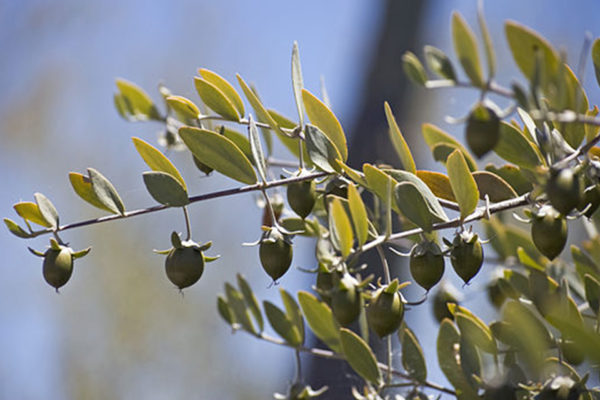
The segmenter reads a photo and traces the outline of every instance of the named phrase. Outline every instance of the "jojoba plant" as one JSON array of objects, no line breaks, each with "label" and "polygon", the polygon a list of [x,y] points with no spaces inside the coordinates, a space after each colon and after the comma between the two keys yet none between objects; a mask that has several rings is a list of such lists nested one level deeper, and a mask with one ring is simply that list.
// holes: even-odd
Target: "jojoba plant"
[{"label": "jojoba plant", "polygon": [[[157,144],[170,150],[189,152],[200,171],[223,175],[239,183],[237,187],[191,196],[183,176],[162,150],[140,138],[132,138],[135,150],[151,170],[141,174],[154,206],[128,211],[111,181],[94,168],[68,174],[73,190],[81,199],[108,214],[92,220],[60,225],[58,211],[48,198],[36,192],[34,202],[20,201],[13,206],[22,223],[4,218],[8,230],[24,240],[52,233],[49,250],[33,253],[43,258],[43,278],[57,290],[70,280],[74,261],[90,251],[73,252],[58,236],[69,230],[172,208],[182,208],[188,233],[184,241],[175,231],[171,236],[172,248],[164,251],[166,276],[177,288],[201,291],[205,264],[216,259],[203,254],[211,245],[193,242],[188,207],[205,200],[252,192],[258,195],[263,209],[262,223],[257,225],[260,265],[251,272],[285,286],[292,261],[295,235],[314,240],[315,260],[300,269],[313,277],[313,290],[291,294],[281,287],[282,307],[264,300],[262,309],[251,287],[241,274],[217,299],[217,310],[227,325],[265,341],[293,349],[298,371],[282,399],[310,399],[326,393],[327,387],[312,389],[302,375],[300,353],[347,362],[359,378],[352,378],[353,389],[344,396],[369,400],[450,396],[462,399],[590,399],[598,397],[597,376],[600,359],[600,213],[600,117],[575,70],[565,63],[565,56],[539,34],[511,20],[504,25],[507,43],[520,74],[508,88],[497,81],[494,47],[480,6],[478,17],[480,39],[460,13],[452,14],[453,57],[430,45],[423,49],[427,71],[416,54],[406,53],[402,58],[408,78],[426,88],[474,89],[479,100],[452,123],[464,124],[466,145],[434,124],[423,124],[422,135],[435,160],[441,162],[446,173],[419,169],[388,102],[383,105],[390,142],[398,157],[396,164],[348,165],[347,138],[329,102],[304,88],[297,43],[292,48],[292,89],[298,117],[285,117],[264,104],[242,76],[236,75],[237,87],[215,72],[201,68],[193,82],[199,97],[192,101],[161,86],[162,107],[137,85],[119,78],[114,100],[118,112],[127,121],[153,121],[163,125],[165,134]],[[434,351],[448,384],[432,382],[420,340],[423,334],[408,327],[428,302],[439,325]],[[419,302],[404,298],[405,275],[393,276],[390,266],[386,250],[407,251],[410,278],[426,292]],[[449,281],[441,284],[446,256],[465,285],[475,277],[492,277],[477,288],[467,285],[455,290]],[[498,312],[492,321],[479,317],[471,299],[483,287]],[[600,38],[583,47],[591,56],[600,85]],[[291,155],[291,160],[273,157],[270,138],[277,138]],[[585,227],[585,240],[568,235],[567,218]],[[378,360],[369,343],[380,343],[385,336],[386,360]],[[376,251],[381,263],[363,265],[361,256]],[[306,327],[323,343],[323,347],[309,348]],[[490,238],[489,245],[479,240],[481,230]],[[288,211],[280,191],[287,186]],[[569,242],[571,257],[560,257]],[[498,271],[482,275],[483,266]],[[397,332],[401,348],[390,339]],[[488,71],[481,66],[484,53]],[[378,336],[369,341],[370,330]]]}]

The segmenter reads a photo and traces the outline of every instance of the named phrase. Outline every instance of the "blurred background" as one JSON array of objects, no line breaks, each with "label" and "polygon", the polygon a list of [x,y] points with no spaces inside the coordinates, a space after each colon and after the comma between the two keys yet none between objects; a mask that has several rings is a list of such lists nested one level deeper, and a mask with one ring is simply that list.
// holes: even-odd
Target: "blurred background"
[{"label": "blurred background", "polygon": [[[219,1],[156,1],[0,0],[0,178],[0,215],[18,220],[11,208],[16,201],[33,201],[33,192],[42,192],[56,204],[63,223],[100,216],[101,212],[77,199],[68,182],[68,171],[84,172],[87,167],[97,168],[114,183],[129,210],[152,205],[140,175],[147,169],[131,143],[131,135],[155,143],[162,126],[151,123],[128,123],[120,119],[113,106],[114,78],[121,77],[139,84],[160,104],[157,86],[160,81],[177,94],[197,100],[192,78],[198,67],[212,69],[234,83],[236,71],[258,87],[264,103],[286,115],[295,116],[290,77],[290,57],[293,40],[299,41],[305,87],[318,94],[322,74],[334,109],[351,140],[352,163],[379,160],[397,164],[386,143],[382,101],[389,100],[405,135],[423,168],[438,169],[424,148],[419,125],[432,121],[462,139],[462,126],[447,126],[442,115],[463,116],[478,97],[476,92],[445,89],[433,92],[406,84],[401,69],[400,54],[409,49],[422,56],[422,44],[430,43],[451,54],[450,15],[458,9],[476,31],[476,1],[404,1],[342,0],[293,2],[225,0]],[[62,236],[76,250],[92,245],[92,254],[76,263],[72,280],[57,294],[41,278],[41,261],[27,252],[27,245],[43,251],[49,237],[23,241],[0,228],[0,355],[0,399],[183,399],[270,399],[274,391],[284,392],[294,373],[292,351],[258,341],[243,333],[232,334],[216,313],[216,294],[241,271],[260,297],[280,304],[278,293],[259,266],[258,250],[240,245],[258,239],[261,214],[251,194],[195,204],[191,209],[195,241],[214,241],[210,254],[222,254],[220,261],[208,265],[201,280],[182,295],[164,276],[164,258],[151,250],[168,248],[170,232],[185,230],[180,210],[168,210],[142,217],[65,232]],[[535,0],[486,2],[486,15],[499,60],[498,82],[508,85],[517,74],[503,36],[503,20],[515,19],[535,29],[568,54],[568,61],[576,64],[586,29],[598,37],[599,2],[592,0],[572,2]],[[186,153],[169,154],[184,175],[193,195],[236,186],[235,182],[217,175],[203,179]],[[478,276],[470,286],[460,289],[470,300],[466,307],[482,306],[486,323],[493,319],[493,311],[484,300],[485,275]],[[409,315],[409,323],[418,333],[434,331],[434,321],[426,304]],[[297,238],[293,265],[313,269],[315,261],[309,240]],[[293,269],[281,281],[281,286],[293,292],[308,285],[312,277]],[[431,380],[445,382],[435,367],[434,334],[420,336],[428,357]],[[588,59],[588,72],[584,81],[591,104],[598,104],[599,94]],[[344,385],[347,368],[336,378],[327,379],[332,386]],[[420,289],[411,289],[406,296],[421,297]]]}]

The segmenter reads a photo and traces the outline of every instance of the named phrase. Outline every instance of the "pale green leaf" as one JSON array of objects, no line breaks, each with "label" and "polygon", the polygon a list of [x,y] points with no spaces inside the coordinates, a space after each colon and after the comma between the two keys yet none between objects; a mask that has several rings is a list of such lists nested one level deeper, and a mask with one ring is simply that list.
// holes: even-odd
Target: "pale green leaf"
[{"label": "pale green leaf", "polygon": [[368,219],[366,209],[361,197],[355,185],[350,183],[348,186],[348,203],[354,229],[354,230],[359,246],[361,246],[368,240]]},{"label": "pale green leaf", "polygon": [[76,194],[85,201],[94,206],[100,209],[110,212],[116,212],[102,203],[94,191],[92,185],[90,178],[79,173],[73,172],[69,172],[69,178],[70,182]]},{"label": "pale green leaf", "polygon": [[316,336],[320,339],[336,353],[342,353],[340,338],[339,326],[335,320],[331,310],[328,305],[320,301],[314,296],[308,292],[298,291],[298,300],[303,313],[309,326]]},{"label": "pale green leaf", "polygon": [[342,158],[335,146],[331,141],[318,127],[308,124],[305,126],[305,142],[309,158],[314,165],[325,172],[334,172],[339,168],[336,160],[342,161]]},{"label": "pale green leaf", "polygon": [[435,221],[433,216],[427,206],[426,200],[413,182],[406,181],[396,184],[394,192],[397,206],[407,218],[425,231],[430,232]]},{"label": "pale green leaf", "polygon": [[[275,132],[278,138],[291,153],[298,159],[300,153],[298,144],[299,138],[293,138],[282,134],[276,130]],[[287,118],[275,111],[270,109],[268,112],[269,114],[276,122],[281,128],[294,129],[296,126],[296,124]],[[303,155],[305,163],[310,163],[307,166],[311,165],[306,146],[303,144]]]},{"label": "pale green leaf", "polygon": [[498,142],[494,148],[495,153],[502,158],[522,168],[533,169],[541,165],[545,165],[545,162],[539,150],[531,141],[527,139],[523,133],[513,125],[505,122],[501,122],[500,129],[500,137]]},{"label": "pale green leaf", "polygon": [[200,111],[198,107],[190,100],[184,97],[180,96],[170,96],[166,98],[166,102],[177,115],[180,118],[184,120],[191,119],[196,119],[200,116]]},{"label": "pale green leaf", "polygon": [[219,295],[217,298],[217,307],[219,314],[229,325],[234,325],[235,321],[232,311],[228,304],[226,299]]},{"label": "pale green leaf", "polygon": [[228,305],[233,313],[235,321],[245,330],[250,333],[254,334],[258,333],[255,328],[251,321],[247,304],[245,302],[242,293],[237,290],[230,283],[225,283],[225,291]]},{"label": "pale green leaf", "polygon": [[456,150],[447,158],[447,168],[449,180],[455,197],[460,209],[461,220],[463,220],[476,209],[479,198],[479,192],[475,181],[460,150]]},{"label": "pale green leaf", "polygon": [[282,288],[280,288],[280,295],[284,304],[286,314],[288,318],[296,328],[298,330],[300,337],[300,346],[304,343],[305,334],[304,329],[304,319],[302,315],[301,311],[298,305],[293,296]]},{"label": "pale green leaf", "polygon": [[224,136],[214,132],[193,127],[182,127],[179,131],[179,135],[190,150],[200,161],[217,171],[235,180],[248,184],[255,184],[257,180],[256,174],[249,160],[233,142]]},{"label": "pale green leaf", "polygon": [[245,111],[243,102],[240,96],[232,85],[226,80],[216,73],[207,69],[199,69],[198,72],[201,77],[206,81],[210,83],[219,89],[234,106],[239,116],[242,117],[245,115]]},{"label": "pale green leaf", "polygon": [[19,216],[26,220],[37,224],[46,227],[51,227],[52,225],[46,221],[44,217],[41,213],[37,204],[33,202],[20,202],[13,205],[14,209]]},{"label": "pale green leaf", "polygon": [[402,63],[403,69],[408,78],[416,84],[424,86],[427,82],[427,78],[426,73],[420,61],[416,55],[410,51],[406,51],[402,56]]},{"label": "pale green leaf", "polygon": [[281,130],[279,125],[264,106],[256,94],[247,84],[239,74],[236,76],[239,83],[245,95],[256,114],[258,121],[268,124],[272,128],[281,135],[285,136],[285,133]]},{"label": "pale green leaf", "polygon": [[330,203],[329,216],[329,224],[332,242],[342,254],[345,259],[351,253],[353,242],[353,233],[351,224],[347,214],[340,200],[334,197]]},{"label": "pale green leaf", "polygon": [[496,58],[491,38],[485,19],[483,11],[483,1],[478,1],[478,20],[483,39],[484,46],[486,57],[488,69],[488,79],[492,79],[495,74],[496,62]]},{"label": "pale green leaf", "polygon": [[600,84],[600,38],[598,38],[594,40],[591,51],[593,64],[594,65],[595,73],[598,84],[599,86]]},{"label": "pale green leaf", "polygon": [[[454,149],[460,149],[471,171],[477,171],[477,165],[475,160],[467,149],[453,137],[436,126],[428,123],[422,125],[422,133],[425,141],[432,151],[440,144],[445,144],[449,145]],[[447,153],[448,156],[453,150]]]},{"label": "pale green leaf", "polygon": [[458,311],[455,315],[456,322],[464,339],[467,340],[478,347],[482,350],[492,354],[497,354],[497,349],[496,344],[490,329],[480,320],[475,316],[459,312]]},{"label": "pale green leaf", "polygon": [[246,280],[240,273],[236,274],[238,286],[243,296],[244,300],[258,325],[260,331],[262,332],[264,328],[264,323],[262,314],[260,310],[258,302],[255,295],[250,286]]},{"label": "pale green leaf", "polygon": [[427,45],[424,47],[425,59],[426,63],[429,69],[441,77],[448,80],[456,81],[456,75],[453,67],[451,62],[445,53],[441,50],[433,46]]},{"label": "pale green leaf", "polygon": [[403,330],[399,331],[399,337],[401,342],[402,352],[402,365],[409,375],[418,382],[425,382],[427,377],[427,369],[424,355],[420,343],[412,331],[407,326]]},{"label": "pale green leaf", "polygon": [[216,131],[218,132],[233,142],[242,152],[246,156],[250,162],[254,164],[254,160],[251,148],[250,143],[247,136],[235,130],[228,127],[222,126],[218,126]]},{"label": "pale green leaf", "polygon": [[464,19],[458,12],[454,12],[452,16],[452,37],[455,52],[466,74],[475,86],[483,86],[484,81],[477,47],[477,42],[474,34]]},{"label": "pale green leaf", "polygon": [[289,344],[294,347],[299,346],[302,344],[301,338],[297,328],[290,320],[283,311],[269,301],[264,301],[263,306],[265,313],[270,324],[275,331],[280,336]]},{"label": "pale green leaf", "polygon": [[263,182],[267,182],[267,168],[265,159],[257,128],[252,115],[249,115],[248,135],[252,154],[256,166],[260,176]]},{"label": "pale green leaf", "polygon": [[114,213],[123,215],[125,211],[124,205],[117,191],[109,180],[96,170],[92,168],[87,169],[92,186],[92,188],[97,198],[103,205]]},{"label": "pale green leaf", "polygon": [[389,127],[388,132],[392,143],[401,161],[403,169],[412,173],[416,173],[416,168],[414,160],[409,147],[404,138],[398,126],[388,102],[384,102],[385,113]]},{"label": "pale green leaf", "polygon": [[143,177],[144,183],[151,196],[159,203],[167,206],[176,207],[182,207],[190,203],[186,190],[181,185],[178,180],[168,173],[157,171],[153,171],[151,172],[144,172]]},{"label": "pale green leaf", "polygon": [[432,171],[418,170],[416,175],[428,186],[436,197],[450,201],[456,202],[448,176],[442,173]]},{"label": "pale green leaf", "polygon": [[345,134],[337,118],[329,108],[315,96],[303,88],[302,92],[302,96],[306,112],[312,124],[318,127],[331,141],[340,154],[342,161],[346,162],[348,154]]},{"label": "pale green leaf", "polygon": [[122,79],[118,79],[115,81],[120,93],[120,97],[119,101],[115,96],[115,102],[120,113],[121,113],[125,110],[136,120],[160,120],[161,116],[153,102],[144,90],[131,82]]},{"label": "pale green leaf", "polygon": [[185,182],[183,178],[177,169],[167,157],[159,150],[153,146],[139,138],[133,136],[132,140],[138,152],[150,169],[154,171],[167,173],[175,178],[186,191],[187,189]]},{"label": "pale green leaf", "polygon": [[57,211],[55,207],[52,203],[47,197],[40,193],[35,193],[34,198],[41,216],[46,222],[48,227],[55,229],[59,226],[59,216]]},{"label": "pale green leaf", "polygon": [[[371,192],[375,194],[385,203],[387,200],[389,184],[393,188],[397,182],[388,174],[370,164],[363,164],[363,171],[366,182],[366,186]],[[392,209],[397,212],[401,212],[397,205],[393,196],[392,197]]]},{"label": "pale green leaf", "polygon": [[195,77],[194,80],[195,86],[198,93],[205,105],[226,119],[233,121],[238,121],[241,117],[241,116],[233,103],[220,88],[205,79]]},{"label": "pale green leaf", "polygon": [[31,235],[22,228],[16,223],[8,218],[4,218],[3,220],[5,224],[11,233],[12,233],[16,236],[22,238],[28,238],[32,237]]},{"label": "pale green leaf", "polygon": [[379,369],[375,355],[365,341],[349,329],[341,328],[340,331],[340,337],[344,355],[346,359],[354,371],[358,373],[365,380],[375,385],[379,385],[381,378],[381,373]]},{"label": "pale green leaf", "polygon": [[302,96],[302,91],[304,87],[303,82],[300,59],[298,44],[296,41],[294,41],[292,53],[291,69],[292,79],[292,84],[295,101],[299,117],[300,126],[304,126],[304,108]]},{"label": "pale green leaf", "polygon": [[[585,135],[586,139],[588,142],[592,140],[597,136],[600,131],[600,126],[597,125],[585,124]],[[593,118],[598,116],[600,110],[596,104],[593,109],[589,110],[586,112],[586,116],[590,118]]]}]

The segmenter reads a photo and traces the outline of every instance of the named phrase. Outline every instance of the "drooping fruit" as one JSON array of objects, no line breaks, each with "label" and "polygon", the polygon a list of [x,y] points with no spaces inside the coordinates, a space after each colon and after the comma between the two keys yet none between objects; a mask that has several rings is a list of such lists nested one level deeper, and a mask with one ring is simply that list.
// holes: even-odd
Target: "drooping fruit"
[{"label": "drooping fruit", "polygon": [[60,250],[52,248],[48,249],[44,254],[43,269],[43,275],[46,282],[57,290],[68,282],[73,272],[73,263],[72,250],[66,246],[61,246]]},{"label": "drooping fruit", "polygon": [[531,236],[536,247],[543,255],[552,260],[558,256],[562,251],[566,243],[568,235],[568,231],[566,219],[553,208],[549,206],[545,206],[532,216],[531,231]]},{"label": "drooping fruit", "polygon": [[456,235],[452,243],[451,255],[451,263],[455,271],[466,284],[479,272],[483,263],[483,251],[482,246],[477,234],[465,230],[461,233]]},{"label": "drooping fruit", "polygon": [[439,282],[444,272],[444,260],[441,249],[435,242],[429,241],[424,241],[412,247],[410,255],[410,267],[411,275],[418,285],[427,290],[431,289],[433,286]]},{"label": "drooping fruit", "polygon": [[351,324],[359,315],[363,304],[361,295],[357,287],[358,283],[356,279],[349,274],[345,274],[340,280],[338,286],[333,290],[331,304],[333,315],[340,324],[345,326]]},{"label": "drooping fruit", "polygon": [[203,254],[195,243],[191,244],[183,242],[181,247],[171,249],[166,258],[165,265],[166,275],[171,282],[181,290],[194,284],[199,280],[204,270],[205,263]]},{"label": "drooping fruit", "polygon": [[291,264],[293,255],[293,250],[290,238],[275,229],[270,229],[269,231],[265,232],[259,246],[259,254],[262,266],[266,273],[275,281],[284,275],[288,270]]},{"label": "drooping fruit", "polygon": [[546,194],[551,205],[562,214],[566,215],[579,205],[582,200],[581,184],[579,175],[574,172],[572,168],[564,168],[562,169],[552,169],[546,185]]},{"label": "drooping fruit", "polygon": [[404,304],[398,291],[395,290],[391,293],[387,291],[388,287],[386,286],[376,290],[373,294],[366,312],[368,324],[373,331],[381,338],[393,333],[399,328],[402,322],[404,313]]},{"label": "drooping fruit", "polygon": [[466,140],[470,149],[478,158],[482,157],[494,148],[498,142],[500,137],[500,120],[494,110],[479,103],[471,112],[466,123]]},{"label": "drooping fruit", "polygon": [[310,214],[315,204],[316,198],[316,184],[313,180],[292,183],[287,185],[287,199],[290,206],[295,213],[304,219]]}]

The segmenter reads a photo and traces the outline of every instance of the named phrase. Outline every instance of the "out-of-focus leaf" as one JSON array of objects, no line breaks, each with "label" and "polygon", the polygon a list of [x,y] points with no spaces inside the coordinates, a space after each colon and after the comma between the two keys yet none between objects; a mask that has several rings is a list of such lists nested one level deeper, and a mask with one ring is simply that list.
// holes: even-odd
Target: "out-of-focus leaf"
[{"label": "out-of-focus leaf", "polygon": [[455,315],[456,322],[464,339],[469,341],[484,351],[493,354],[497,354],[497,349],[495,341],[489,328],[479,319],[475,316],[457,312]]},{"label": "out-of-focus leaf", "polygon": [[416,174],[425,184],[429,187],[436,197],[455,202],[456,200],[453,193],[448,176],[442,173],[431,171],[422,170],[418,170]]},{"label": "out-of-focus leaf", "polygon": [[268,124],[272,128],[278,133],[285,136],[278,123],[274,119],[264,106],[256,94],[247,84],[239,74],[236,75],[239,84],[241,87],[248,101],[254,110],[256,114],[258,121]]},{"label": "out-of-focus leaf", "polygon": [[186,191],[187,189],[185,182],[183,178],[177,169],[165,155],[159,150],[153,146],[139,138],[133,136],[132,140],[138,152],[145,162],[153,171],[164,172],[174,177]]},{"label": "out-of-focus leaf", "polygon": [[217,307],[219,314],[229,325],[234,325],[235,321],[233,314],[228,304],[227,303],[226,299],[221,296],[217,296]]},{"label": "out-of-focus leaf", "polygon": [[[568,65],[564,64],[562,70],[563,72],[561,78],[564,82],[564,94],[557,95],[556,98],[550,98],[550,105],[560,109],[569,109],[582,114],[587,114],[589,104],[587,96],[576,75]],[[565,140],[571,147],[576,148],[580,145],[586,134],[585,124],[566,124],[559,128]]]},{"label": "out-of-focus leaf", "polygon": [[124,107],[134,120],[160,120],[161,118],[160,113],[146,92],[136,85],[131,82],[121,79],[117,79],[116,82],[117,87],[120,93],[120,96],[115,97],[115,103],[118,104],[118,109],[121,114]]},{"label": "out-of-focus leaf", "polygon": [[368,238],[368,219],[365,206],[359,193],[354,184],[348,184],[348,203],[357,240],[359,247],[363,245]]},{"label": "out-of-focus leaf", "polygon": [[167,173],[156,171],[142,173],[145,186],[152,197],[159,203],[167,206],[176,207],[182,207],[190,203],[186,191],[176,179],[171,175]]},{"label": "out-of-focus leaf", "polygon": [[598,314],[600,310],[600,282],[595,278],[591,275],[587,274],[584,277],[585,292],[585,296],[589,306],[594,312],[594,313]]},{"label": "out-of-focus leaf", "polygon": [[[388,174],[370,164],[363,164],[363,171],[367,185],[366,186],[370,191],[378,196],[383,202],[387,202],[388,188],[390,184],[393,189],[397,182]],[[395,201],[392,201],[392,209],[399,213],[400,211]],[[391,200],[395,200],[393,195]]]},{"label": "out-of-focus leaf", "polygon": [[298,43],[294,41],[292,53],[291,69],[292,75],[292,84],[295,101],[299,117],[300,126],[304,126],[304,109],[302,97],[302,89],[304,88],[301,67]]},{"label": "out-of-focus leaf", "polygon": [[513,163],[522,168],[533,169],[540,165],[545,165],[545,162],[539,150],[525,137],[523,133],[514,126],[505,122],[501,122],[500,129],[500,138],[497,144],[494,148],[494,152],[499,156],[507,161]]},{"label": "out-of-focus leaf", "polygon": [[474,159],[470,153],[466,148],[450,135],[434,125],[426,123],[422,125],[422,133],[425,141],[432,151],[440,144],[447,144],[454,148],[460,149],[471,171],[477,171],[477,165]]},{"label": "out-of-focus leaf", "polygon": [[341,126],[337,118],[331,110],[315,96],[305,89],[302,89],[302,96],[306,112],[312,124],[318,127],[331,141],[341,156],[341,160],[345,162],[347,160],[348,154],[345,135]]},{"label": "out-of-focus leaf", "polygon": [[320,232],[319,229],[319,224],[317,220],[313,219],[304,219],[297,217],[289,217],[280,220],[279,223],[283,228],[291,232],[301,232],[298,235],[310,237],[318,237]]},{"label": "out-of-focus leaf", "polygon": [[263,182],[267,181],[266,173],[267,171],[266,163],[264,155],[257,128],[255,123],[251,115],[249,117],[248,133],[251,150],[257,169],[261,178]]},{"label": "out-of-focus leaf", "polygon": [[270,324],[277,333],[280,336],[288,343],[292,346],[301,346],[301,338],[297,328],[290,320],[285,313],[269,301],[263,301],[263,307]]},{"label": "out-of-focus leaf", "polygon": [[245,302],[248,306],[251,313],[259,328],[259,331],[263,331],[264,327],[264,323],[262,314],[260,310],[258,302],[255,295],[250,286],[246,280],[240,273],[236,274],[238,286],[243,296]]},{"label": "out-of-focus leaf", "polygon": [[342,157],[332,142],[318,127],[308,124],[305,126],[306,146],[309,158],[314,165],[325,172],[335,172],[338,168],[337,160],[343,161]]},{"label": "out-of-focus leaf", "polygon": [[427,377],[427,371],[426,364],[422,348],[418,340],[412,331],[407,326],[401,331],[399,331],[399,335],[402,348],[402,364],[404,368],[411,377],[419,382],[425,382]]},{"label": "out-of-focus leaf", "polygon": [[541,265],[528,254],[523,248],[524,247],[518,247],[517,250],[517,256],[521,265],[522,265],[528,268],[534,269],[539,271],[543,271],[546,269]]},{"label": "out-of-focus leaf", "polygon": [[478,20],[483,39],[484,46],[486,57],[488,69],[488,79],[492,79],[495,74],[495,70],[496,58],[494,50],[493,45],[487,25],[485,19],[483,11],[483,3],[481,0],[478,4]]},{"label": "out-of-focus leaf", "polygon": [[445,53],[441,50],[433,46],[427,45],[424,47],[425,59],[426,63],[429,69],[441,77],[449,80],[456,81],[456,74],[453,67],[451,62]]},{"label": "out-of-focus leaf", "polygon": [[342,348],[346,359],[354,371],[358,373],[365,380],[375,385],[379,385],[381,378],[381,374],[374,354],[366,342],[352,331],[345,328],[340,328],[340,336]]},{"label": "out-of-focus leaf", "polygon": [[250,318],[249,311],[248,307],[244,300],[242,293],[236,289],[229,283],[225,283],[225,290],[226,294],[227,302],[230,308],[233,313],[236,323],[240,324],[241,328],[252,334],[256,334],[258,333],[252,322]]},{"label": "out-of-focus leaf", "polygon": [[13,205],[13,207],[17,214],[24,219],[45,227],[51,227],[51,226],[42,215],[37,204],[33,202],[20,202]]},{"label": "out-of-focus leaf", "polygon": [[585,252],[573,244],[571,247],[571,253],[576,269],[577,273],[579,274],[581,279],[584,279],[585,275],[588,274],[600,281],[600,268],[596,262]]},{"label": "out-of-focus leaf", "polygon": [[332,236],[332,241],[345,258],[351,253],[354,238],[351,224],[347,214],[339,199],[334,197],[330,203],[329,216],[330,220],[329,221],[330,232]]},{"label": "out-of-focus leaf", "polygon": [[302,315],[301,311],[293,296],[282,288],[280,288],[280,295],[284,304],[286,314],[288,318],[298,330],[300,337],[300,344],[301,346],[304,342],[305,335],[304,330],[304,319]]},{"label": "out-of-focus leaf", "polygon": [[463,220],[476,209],[479,198],[479,192],[476,183],[460,150],[456,150],[447,158],[447,168],[449,180],[455,197],[459,205],[461,219]]},{"label": "out-of-focus leaf", "polygon": [[104,205],[99,199],[93,189],[92,184],[90,178],[79,173],[73,172],[69,172],[69,178],[70,182],[76,194],[81,198],[90,204],[98,208],[109,212],[114,213],[118,212]]},{"label": "out-of-focus leaf", "polygon": [[424,86],[427,81],[427,76],[422,64],[416,55],[409,51],[407,51],[402,55],[403,69],[408,78],[416,84]]},{"label": "out-of-focus leaf", "polygon": [[314,296],[308,292],[298,291],[298,300],[304,316],[314,334],[335,352],[343,355],[340,339],[340,334],[339,327],[330,308],[324,303],[320,301]]},{"label": "out-of-focus leaf", "polygon": [[200,111],[196,105],[190,100],[184,97],[180,96],[170,96],[165,99],[167,103],[176,114],[185,121],[187,119],[197,119],[200,114]]},{"label": "out-of-focus leaf", "polygon": [[[585,130],[585,135],[586,139],[588,142],[595,138],[596,137],[600,131],[600,126],[588,124],[584,124]],[[595,105],[593,109],[589,110],[586,112],[586,116],[592,118],[598,116],[600,110],[599,109],[597,105]],[[600,42],[600,38],[596,41]]]},{"label": "out-of-focus leaf", "polygon": [[477,47],[477,42],[474,34],[464,19],[458,12],[454,12],[452,16],[452,34],[454,49],[457,56],[465,72],[471,81],[476,86],[482,86],[484,82]]},{"label": "out-of-focus leaf", "polygon": [[220,88],[205,79],[194,77],[194,83],[197,91],[204,104],[218,114],[228,120],[234,121],[238,121],[241,117],[234,104]]},{"label": "out-of-focus leaf", "polygon": [[522,195],[532,190],[532,184],[524,176],[520,168],[516,166],[509,164],[503,166],[498,168],[491,164],[488,164],[485,168],[485,170],[494,174],[500,177],[508,183],[515,191],[518,195]]},{"label": "out-of-focus leaf", "polygon": [[240,96],[232,85],[226,80],[216,73],[207,69],[199,69],[198,72],[201,77],[206,81],[218,88],[234,106],[240,118],[245,115],[244,105],[242,100]]},{"label": "out-of-focus leaf", "polygon": [[55,230],[59,225],[59,216],[57,211],[55,207],[52,203],[47,197],[40,193],[35,193],[34,198],[38,208],[41,217],[45,220],[47,224],[45,225]]},{"label": "out-of-focus leaf", "polygon": [[366,187],[368,186],[365,177],[363,173],[352,168],[345,164],[339,160],[338,159],[337,163],[341,170],[353,181],[361,186]]},{"label": "out-of-focus leaf", "polygon": [[190,150],[200,161],[217,171],[235,180],[248,184],[255,184],[257,180],[256,174],[250,162],[240,149],[230,140],[224,136],[214,132],[193,127],[182,127],[179,131],[179,135]]},{"label": "out-of-focus leaf", "polygon": [[385,101],[384,105],[385,113],[389,127],[388,132],[392,143],[401,161],[403,169],[414,174],[416,172],[416,168],[414,160],[409,148],[398,126],[389,104]]},{"label": "out-of-focus leaf", "polygon": [[498,202],[514,198],[518,196],[514,189],[503,179],[499,176],[489,171],[477,171],[472,174],[479,191],[480,199],[485,199],[485,195],[487,195],[491,202]]},{"label": "out-of-focus leaf", "polygon": [[592,59],[595,71],[596,78],[598,82],[599,86],[600,84],[600,38],[597,38],[593,43],[591,52],[592,56]]},{"label": "out-of-focus leaf", "polygon": [[3,219],[3,220],[6,226],[9,230],[12,233],[16,236],[22,238],[28,238],[32,237],[31,235],[22,228],[15,222],[10,219],[6,218]]}]

